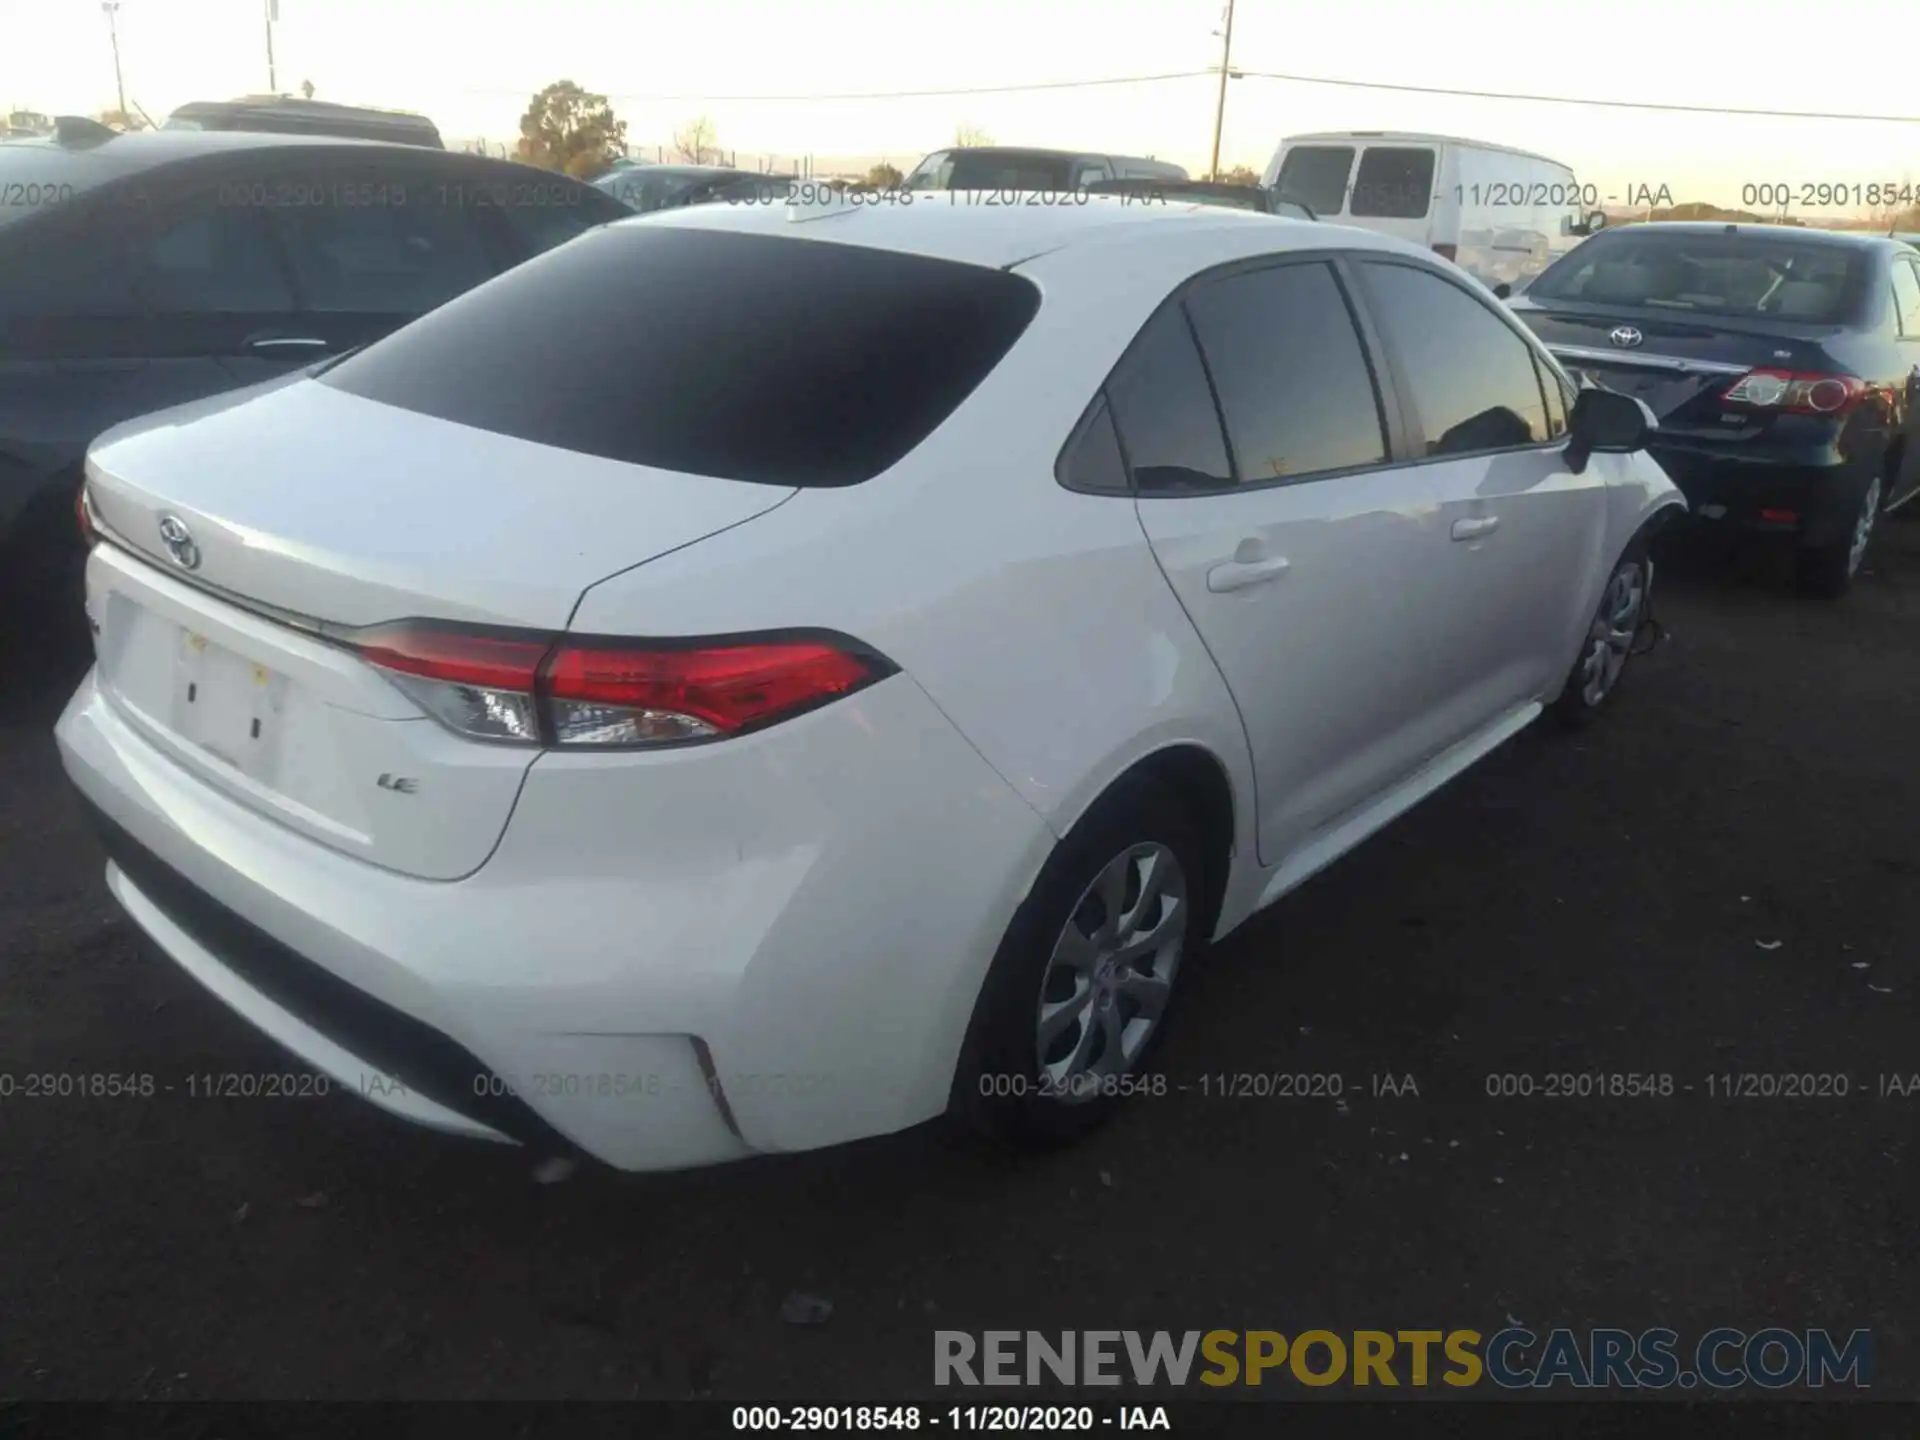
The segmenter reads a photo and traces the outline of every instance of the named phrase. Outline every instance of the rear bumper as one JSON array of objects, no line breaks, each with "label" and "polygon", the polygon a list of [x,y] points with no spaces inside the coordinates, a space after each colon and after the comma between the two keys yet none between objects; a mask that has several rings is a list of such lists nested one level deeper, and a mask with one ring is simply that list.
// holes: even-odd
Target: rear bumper
[{"label": "rear bumper", "polygon": [[629,1170],[685,1168],[895,1131],[941,1113],[978,987],[1007,921],[1053,841],[1039,818],[976,754],[905,675],[759,736],[678,757],[541,757],[492,860],[461,882],[418,881],[326,848],[213,791],[143,740],[88,675],[56,731],[65,768],[99,823],[110,856],[109,885],[132,918],[176,963],[252,1024],[338,1084],[396,1115],[442,1130],[584,1154]]},{"label": "rear bumper", "polygon": [[1869,463],[1842,459],[1829,464],[1809,464],[1738,458],[1683,446],[1653,444],[1648,449],[1687,498],[1694,518],[1703,526],[1747,534],[1774,534],[1792,537],[1808,547],[1838,543],[1848,537],[1875,468]]}]

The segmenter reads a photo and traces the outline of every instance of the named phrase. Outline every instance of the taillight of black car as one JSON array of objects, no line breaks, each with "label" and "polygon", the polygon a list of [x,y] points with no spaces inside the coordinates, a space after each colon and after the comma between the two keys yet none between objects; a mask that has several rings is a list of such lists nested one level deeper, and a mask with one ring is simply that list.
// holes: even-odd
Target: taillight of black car
[{"label": "taillight of black car", "polygon": [[1858,377],[1762,369],[1755,369],[1730,386],[1721,398],[1721,403],[1774,414],[1799,414],[1829,417],[1842,416],[1860,404],[1872,389]]},{"label": "taillight of black car", "polygon": [[340,637],[445,727],[468,738],[500,743],[564,748],[640,748],[725,739],[764,728],[836,700],[896,672],[890,661],[844,637],[809,631],[689,642],[629,641],[485,629],[428,622],[402,622]]}]

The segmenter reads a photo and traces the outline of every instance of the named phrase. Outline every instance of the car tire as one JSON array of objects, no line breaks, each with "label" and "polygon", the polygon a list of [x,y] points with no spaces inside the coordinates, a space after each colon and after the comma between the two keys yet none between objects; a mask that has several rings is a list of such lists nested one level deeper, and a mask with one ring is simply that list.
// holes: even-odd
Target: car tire
[{"label": "car tire", "polygon": [[[956,1072],[949,1113],[964,1129],[1002,1145],[1037,1149],[1070,1143],[1105,1123],[1130,1094],[1155,1092],[1147,1066],[1164,1038],[1178,999],[1180,980],[1205,940],[1202,916],[1207,888],[1200,834],[1187,808],[1165,785],[1138,775],[1111,789],[1058,845],[1010,924],[983,984]],[[1145,933],[1159,940],[1128,964],[1111,963],[1143,948],[1135,938]],[[1112,900],[1121,889],[1119,934],[1110,923]],[[1157,894],[1145,898],[1142,883],[1150,877]],[[1152,918],[1143,913],[1146,902],[1158,907]],[[1075,1055],[1084,1056],[1085,1068],[1073,1069]]]},{"label": "car tire", "polygon": [[1876,475],[1863,495],[1848,537],[1829,546],[1801,548],[1796,554],[1795,584],[1803,593],[1822,599],[1837,599],[1847,594],[1864,563],[1883,507],[1884,491],[1882,479]]},{"label": "car tire", "polygon": [[1560,695],[1550,708],[1562,725],[1577,729],[1591,724],[1611,701],[1635,652],[1635,644],[1648,618],[1653,576],[1648,536],[1644,532],[1631,541],[1613,567]]}]

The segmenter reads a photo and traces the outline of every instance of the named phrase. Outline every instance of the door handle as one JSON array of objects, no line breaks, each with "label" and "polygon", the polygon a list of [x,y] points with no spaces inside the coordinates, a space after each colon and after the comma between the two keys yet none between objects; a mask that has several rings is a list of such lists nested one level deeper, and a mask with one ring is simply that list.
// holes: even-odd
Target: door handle
[{"label": "door handle", "polygon": [[1213,593],[1227,593],[1270,581],[1285,573],[1290,568],[1290,562],[1284,556],[1269,559],[1225,562],[1207,571],[1207,589]]},{"label": "door handle", "polygon": [[1458,520],[1451,526],[1451,538],[1456,541],[1465,541],[1480,538],[1497,530],[1499,523],[1498,516],[1485,516]]},{"label": "door handle", "polygon": [[269,336],[252,338],[245,342],[248,349],[256,351],[289,350],[324,350],[330,348],[330,341],[315,337],[287,337]]}]

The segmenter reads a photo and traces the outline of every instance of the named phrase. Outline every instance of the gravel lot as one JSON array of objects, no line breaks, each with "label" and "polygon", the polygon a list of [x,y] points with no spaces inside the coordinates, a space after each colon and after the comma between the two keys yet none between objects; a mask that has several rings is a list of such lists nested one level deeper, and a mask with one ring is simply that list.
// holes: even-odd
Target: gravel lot
[{"label": "gravel lot", "polygon": [[[274,1048],[140,943],[106,897],[99,852],[69,796],[48,734],[68,679],[9,668],[0,712],[0,1072],[151,1072],[154,1099],[0,1099],[0,1394],[31,1398],[900,1398],[928,1391],[934,1329],[1442,1327],[1783,1325],[1875,1330],[1878,1396],[1917,1398],[1914,1134],[1920,1099],[1881,1098],[1879,1077],[1920,1072],[1914,1005],[1920,968],[1920,519],[1885,527],[1871,573],[1848,602],[1824,607],[1697,557],[1661,576],[1672,642],[1631,669],[1616,714],[1579,740],[1533,732],[1243,930],[1204,965],[1162,1062],[1178,1091],[1142,1101],[1083,1149],[1015,1166],[972,1152],[933,1127],[829,1152],[667,1177],[581,1172],[562,1184],[535,1184],[532,1155],[417,1132],[350,1098],[211,1100],[186,1094],[189,1074],[285,1068]],[[1672,1073],[1671,1099],[1490,1099],[1485,1077],[1571,1070]],[[1342,1074],[1346,1104],[1205,1096],[1201,1075],[1280,1071]],[[1711,1099],[1709,1074],[1792,1071],[1849,1076],[1847,1099]],[[832,1302],[825,1324],[785,1324],[780,1305],[795,1290]],[[1372,1075],[1412,1076],[1418,1096],[1373,1097]]]}]

